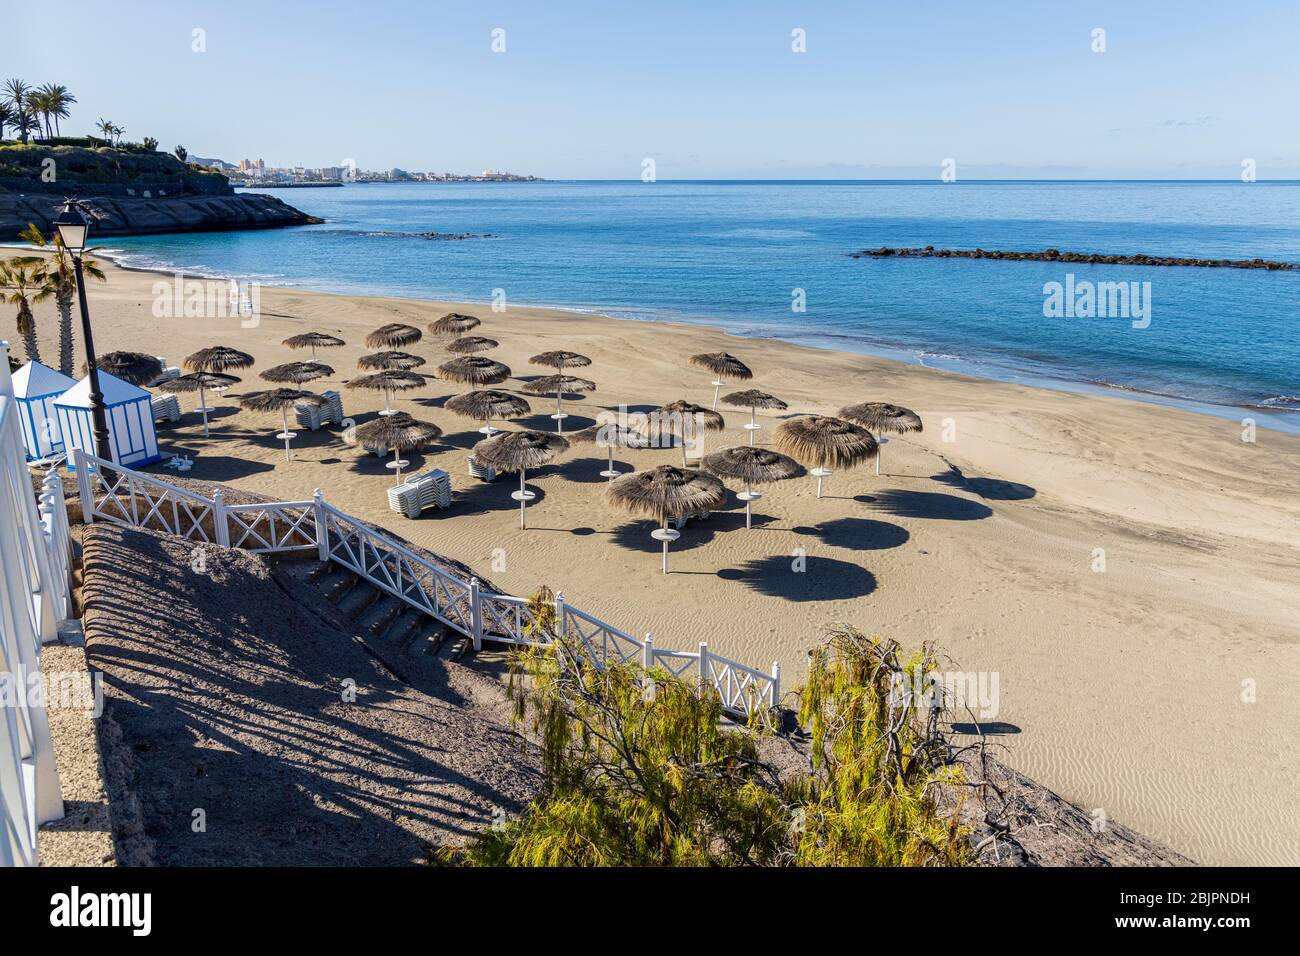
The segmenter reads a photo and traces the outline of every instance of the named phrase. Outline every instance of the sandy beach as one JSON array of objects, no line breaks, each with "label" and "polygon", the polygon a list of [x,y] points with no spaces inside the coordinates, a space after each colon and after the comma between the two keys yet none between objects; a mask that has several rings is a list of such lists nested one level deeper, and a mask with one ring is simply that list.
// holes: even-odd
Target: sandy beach
[{"label": "sandy beach", "polygon": [[[192,477],[296,501],[319,487],[333,505],[476,568],[516,594],[547,584],[584,610],[665,646],[688,649],[705,640],[713,651],[765,668],[779,660],[789,687],[802,677],[806,652],[829,622],[843,621],[908,645],[934,641],[960,670],[997,674],[996,728],[1005,761],[1104,819],[1118,820],[1208,864],[1300,864],[1300,765],[1293,747],[1300,725],[1300,548],[1300,437],[1260,428],[1248,443],[1241,423],[1125,399],[1081,395],[980,380],[871,357],[733,336],[698,326],[628,321],[570,312],[262,289],[259,324],[245,329],[239,319],[155,318],[152,286],[168,278],[106,266],[109,282],[90,287],[97,350],[140,349],[177,363],[199,347],[222,343],[254,354],[258,363],[223,397],[206,441],[190,395],[182,396],[183,422],[158,427],[163,452],[193,455]],[[276,438],[280,417],[239,411],[233,395],[266,387],[257,370],[311,356],[282,347],[281,339],[310,329],[335,333],[349,344],[318,354],[337,374],[310,387],[341,391],[347,413],[361,424],[384,404],[379,394],[349,390],[366,332],[389,321],[424,326],[450,310],[475,314],[516,376],[500,388],[513,391],[546,371],[526,359],[547,349],[572,349],[593,358],[578,374],[597,382],[597,392],[566,405],[566,432],[589,425],[603,408],[644,411],[678,398],[710,404],[712,375],[686,364],[694,352],[730,350],[755,370],[751,385],[784,398],[793,413],[831,413],[853,401],[889,401],[915,409],[925,432],[888,441],[879,478],[869,466],[832,475],[820,500],[810,477],[767,486],[747,532],[740,502],[684,530],[665,578],[649,525],[605,502],[604,449],[579,444],[527,481],[537,496],[521,532],[510,477],[485,485],[468,477],[464,457],[479,436],[475,424],[443,409],[445,399],[468,388],[439,380],[397,397],[394,406],[442,427],[445,439],[423,454],[408,454],[413,469],[446,468],[459,494],[452,508],[411,521],[387,510],[388,469],[333,430],[299,434],[290,463]],[[707,436],[706,452],[745,442],[748,411],[721,408],[728,428]],[[621,471],[681,460],[677,451],[617,452]],[[52,306],[37,306],[45,360],[57,355],[57,333]],[[552,400],[529,398],[534,413],[516,424],[551,430]],[[428,335],[408,350],[428,358],[427,373],[451,356]],[[764,443],[779,419],[759,413]]]}]

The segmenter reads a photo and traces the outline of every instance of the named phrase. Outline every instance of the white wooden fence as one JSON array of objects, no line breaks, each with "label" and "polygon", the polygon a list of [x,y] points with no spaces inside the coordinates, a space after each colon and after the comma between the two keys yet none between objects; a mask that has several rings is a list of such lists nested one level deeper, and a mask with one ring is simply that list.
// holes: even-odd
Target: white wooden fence
[{"label": "white wooden fence", "polygon": [[326,503],[318,489],[310,501],[226,505],[218,489],[210,499],[77,450],[74,454],[84,521],[104,520],[133,527],[148,528],[190,539],[266,553],[315,550],[320,560],[342,565],[385,592],[470,638],[477,650],[485,640],[507,644],[537,646],[560,636],[575,638],[596,665],[630,662],[663,669],[716,688],[728,713],[747,718],[758,711],[776,706],[780,699],[779,662],[767,673],[709,652],[706,642],[689,652],[658,648],[648,633],[641,639],[574,607],[557,594],[554,636],[538,628],[525,598],[482,591],[476,578],[464,580],[438,567],[372,527]]},{"label": "white wooden fence", "polygon": [[[41,644],[56,640],[58,622],[67,617],[69,596],[67,522],[57,477],[46,485],[39,514],[32,491],[8,363],[8,344],[0,341],[0,567],[3,571],[0,582],[0,866],[35,865],[38,825],[63,817],[63,805],[44,699],[30,690],[41,687],[39,669]],[[58,503],[45,499],[58,491]]]}]

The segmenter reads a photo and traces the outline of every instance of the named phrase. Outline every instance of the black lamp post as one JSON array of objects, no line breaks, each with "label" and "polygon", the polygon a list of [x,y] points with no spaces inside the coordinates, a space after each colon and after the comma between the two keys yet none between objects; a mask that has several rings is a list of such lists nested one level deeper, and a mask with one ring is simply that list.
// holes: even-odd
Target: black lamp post
[{"label": "black lamp post", "polygon": [[89,398],[97,456],[106,461],[112,460],[108,430],[85,291],[82,263],[90,222],[75,199],[66,200],[62,209],[54,221],[54,225],[63,246],[73,259],[77,286],[84,344],[90,384]]}]

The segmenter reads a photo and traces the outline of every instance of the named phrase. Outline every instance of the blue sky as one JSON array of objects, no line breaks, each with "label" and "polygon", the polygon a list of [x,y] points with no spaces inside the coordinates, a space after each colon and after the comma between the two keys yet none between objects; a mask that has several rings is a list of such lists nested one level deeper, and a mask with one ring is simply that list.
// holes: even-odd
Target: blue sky
[{"label": "blue sky", "polygon": [[[1300,178],[1300,126],[1295,105],[1300,86],[1300,7],[1292,2],[922,2],[856,3],[678,2],[418,3],[351,0],[103,3],[60,0],[57,15],[45,4],[13,5],[0,74],[66,84],[80,100],[65,131],[87,132],[100,115],[126,127],[129,139],[149,135],[202,156],[264,158],[270,165],[333,165],[352,157],[362,168],[467,171],[494,168],[555,178],[637,178],[644,158],[655,158],[659,178],[934,178],[950,157],[960,178],[1238,178],[1243,158],[1255,159],[1260,179]],[[791,30],[806,30],[807,53],[791,52]],[[1092,52],[1092,30],[1105,29],[1106,53]],[[490,49],[495,28],[505,29],[505,53]],[[206,52],[192,52],[194,29],[205,30]]]}]

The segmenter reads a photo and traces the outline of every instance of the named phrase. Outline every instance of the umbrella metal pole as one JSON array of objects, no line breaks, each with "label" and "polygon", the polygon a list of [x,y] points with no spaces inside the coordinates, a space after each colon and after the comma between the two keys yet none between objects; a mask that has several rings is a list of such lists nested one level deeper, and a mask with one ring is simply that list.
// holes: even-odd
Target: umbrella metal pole
[{"label": "umbrella metal pole", "polygon": [[746,483],[746,500],[745,504],[746,508],[746,525],[747,529],[751,528],[751,501],[749,496],[752,492],[752,483],[748,481]]},{"label": "umbrella metal pole", "polygon": [[880,463],[881,451],[880,444],[878,441],[877,446],[877,451],[875,463],[875,473],[877,477],[880,475]]},{"label": "umbrella metal pole", "polygon": [[715,394],[712,407],[712,411],[716,411],[719,399],[720,390],[724,383],[721,374],[715,382]]},{"label": "umbrella metal pole", "polygon": [[393,449],[396,478],[396,485],[401,485],[401,464],[399,456],[399,449],[395,448]]},{"label": "umbrella metal pole", "polygon": [[609,445],[607,450],[608,452],[608,470],[610,473],[608,477],[608,481],[612,482],[614,469],[613,466],[613,446]]},{"label": "umbrella metal pole", "polygon": [[[752,427],[749,431],[749,444],[752,445],[755,443],[755,433],[757,429],[756,427]],[[756,409],[752,407],[751,410],[751,426],[756,426]]]},{"label": "umbrella metal pole", "polygon": [[203,419],[204,433],[205,438],[209,438],[208,410],[206,406],[204,386],[200,380],[199,390],[200,394],[200,407]]},{"label": "umbrella metal pole", "polygon": [[282,417],[285,437],[284,440],[286,461],[291,461],[289,430],[287,420],[287,406],[282,408]]},{"label": "umbrella metal pole", "polygon": [[[668,572],[668,556],[669,540],[665,534],[663,544],[662,573],[666,575]],[[668,517],[663,518],[663,529],[666,533],[668,526]]]},{"label": "umbrella metal pole", "polygon": [[520,473],[520,529],[526,529],[526,493],[525,482],[526,470],[521,468]]}]

